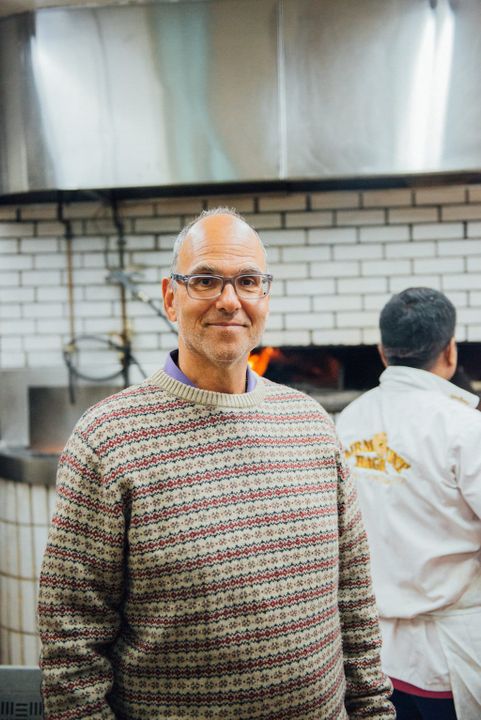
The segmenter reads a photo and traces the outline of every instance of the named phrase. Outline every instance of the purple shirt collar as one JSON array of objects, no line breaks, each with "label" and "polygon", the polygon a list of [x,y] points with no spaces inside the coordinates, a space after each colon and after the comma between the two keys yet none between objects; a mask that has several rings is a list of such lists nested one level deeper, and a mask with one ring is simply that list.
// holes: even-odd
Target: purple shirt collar
[{"label": "purple shirt collar", "polygon": [[[192,381],[182,372],[178,366],[176,361],[178,357],[178,350],[175,350],[169,353],[165,361],[164,370],[170,377],[192,387],[196,387]],[[256,376],[248,366],[246,376],[246,392],[250,392],[254,390],[256,386]]]}]

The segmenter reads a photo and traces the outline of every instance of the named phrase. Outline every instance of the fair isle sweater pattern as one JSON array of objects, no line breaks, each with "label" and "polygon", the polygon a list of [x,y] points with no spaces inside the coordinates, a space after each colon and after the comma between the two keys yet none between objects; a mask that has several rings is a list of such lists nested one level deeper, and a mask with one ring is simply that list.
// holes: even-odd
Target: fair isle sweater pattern
[{"label": "fair isle sweater pattern", "polygon": [[226,395],[188,387],[159,371],[140,385],[113,395],[87,411],[78,423],[59,461],[57,504],[41,574],[39,604],[46,720],[179,720],[340,720],[344,718],[394,718],[388,698],[390,684],[380,670],[378,620],[370,584],[368,551],[352,482],[345,468],[331,419],[315,401],[292,389],[259,378],[253,393]]}]

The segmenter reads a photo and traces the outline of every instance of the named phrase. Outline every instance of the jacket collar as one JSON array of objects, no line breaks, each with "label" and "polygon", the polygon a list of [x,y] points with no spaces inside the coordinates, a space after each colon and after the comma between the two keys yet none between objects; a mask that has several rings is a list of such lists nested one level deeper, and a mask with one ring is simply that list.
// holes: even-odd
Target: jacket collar
[{"label": "jacket collar", "polygon": [[479,397],[473,393],[463,389],[447,380],[435,374],[425,370],[413,368],[405,366],[388,366],[380,376],[380,383],[383,389],[394,389],[406,391],[413,389],[424,390],[438,392],[446,396],[460,401],[474,408],[479,404]]}]

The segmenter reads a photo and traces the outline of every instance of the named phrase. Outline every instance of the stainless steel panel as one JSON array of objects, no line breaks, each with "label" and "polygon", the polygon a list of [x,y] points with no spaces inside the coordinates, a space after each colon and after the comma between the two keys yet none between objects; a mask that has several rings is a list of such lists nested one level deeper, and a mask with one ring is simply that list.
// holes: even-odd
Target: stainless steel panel
[{"label": "stainless steel panel", "polygon": [[68,387],[36,386],[28,388],[29,412],[29,448],[40,455],[45,454],[57,454],[62,451],[77,422],[83,413],[90,407],[119,390],[121,388],[98,383],[94,385],[79,385],[74,388],[73,398],[71,398]]},{"label": "stainless steel panel", "polygon": [[0,21],[0,194],[36,190],[134,187],[288,179],[308,179],[481,170],[481,40],[481,0],[325,0],[189,0],[120,7],[42,10]]},{"label": "stainless steel panel", "polygon": [[120,385],[94,384],[78,383],[74,389],[74,400],[72,404],[68,389],[68,374],[66,368],[23,368],[0,371],[0,450],[13,447],[28,447],[41,453],[57,453],[63,448],[76,422],[84,411],[91,405],[121,389]]},{"label": "stainless steel panel", "polygon": [[277,0],[222,0],[218,2],[162,3],[148,6],[45,10],[4,20],[0,25],[0,117],[1,137],[0,192],[18,192],[54,188],[67,189],[176,184],[273,178],[278,173],[277,36]]},{"label": "stainless steel panel", "polygon": [[140,4],[144,4],[150,1],[166,1],[164,0],[0,0],[0,17],[4,17],[29,11],[39,10],[43,8],[73,6],[78,5],[89,6],[121,5],[127,2],[131,5]]},{"label": "stainless steel panel", "polygon": [[463,168],[468,167],[481,168],[481,0],[451,0],[452,30],[452,49],[448,100],[444,120],[444,142],[442,162],[443,167]]},{"label": "stainless steel panel", "polygon": [[[453,6],[446,0],[438,0],[434,9],[427,0],[371,0],[359,4],[348,0],[285,0],[283,18],[285,41],[287,176],[296,177],[395,174],[479,168],[481,164],[481,133],[474,136],[466,122],[471,115],[478,118],[481,108],[479,63],[481,59],[479,32],[481,3],[477,0],[462,0]],[[469,152],[462,152],[463,145],[469,145]],[[459,104],[458,95],[464,98],[464,105]]]},{"label": "stainless steel panel", "polygon": [[42,123],[38,96],[35,85],[30,47],[34,30],[34,18],[30,14],[0,22],[0,191],[30,190],[39,186],[54,187],[54,178],[48,153],[46,130]]},{"label": "stainless steel panel", "polygon": [[6,449],[0,449],[0,477],[4,479],[22,483],[46,485],[55,485],[58,460],[59,455],[53,454],[39,454],[25,448],[10,448]]}]

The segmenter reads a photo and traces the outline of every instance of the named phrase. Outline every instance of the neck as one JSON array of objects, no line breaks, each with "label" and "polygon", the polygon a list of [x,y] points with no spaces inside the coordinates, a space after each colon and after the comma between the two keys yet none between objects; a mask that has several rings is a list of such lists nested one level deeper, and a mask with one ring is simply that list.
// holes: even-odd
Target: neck
[{"label": "neck", "polygon": [[188,358],[179,347],[178,365],[181,370],[198,388],[210,391],[233,394],[241,394],[246,392],[246,386],[247,360],[243,359],[234,365],[219,366],[200,366]]},{"label": "neck", "polygon": [[434,364],[427,370],[430,372],[446,380],[450,381],[455,371],[455,365],[451,363],[442,355],[441,355]]},{"label": "neck", "polygon": [[446,380],[450,381],[454,373],[452,372],[450,368],[442,367],[438,367],[440,368],[431,368],[429,371],[438,376]]}]

